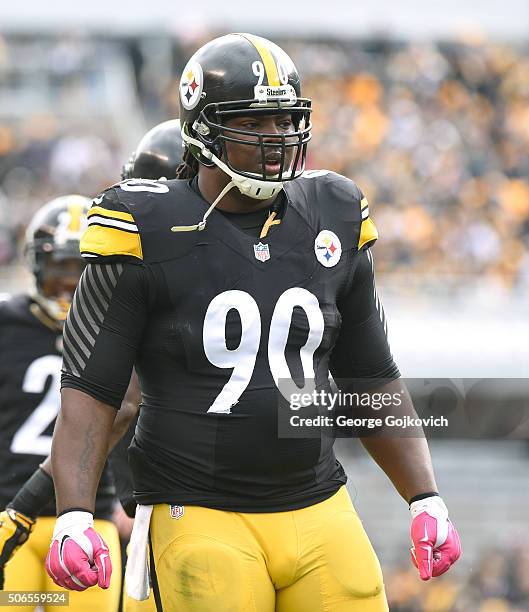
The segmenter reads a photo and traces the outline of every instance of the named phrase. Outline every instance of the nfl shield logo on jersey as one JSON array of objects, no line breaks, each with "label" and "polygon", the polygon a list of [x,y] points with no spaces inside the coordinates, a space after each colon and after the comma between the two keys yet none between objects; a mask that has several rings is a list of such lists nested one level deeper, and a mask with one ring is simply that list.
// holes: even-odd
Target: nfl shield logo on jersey
[{"label": "nfl shield logo on jersey", "polygon": [[184,506],[178,505],[170,505],[170,516],[175,519],[177,519],[181,518],[184,514]]},{"label": "nfl shield logo on jersey", "polygon": [[253,247],[255,256],[257,260],[264,262],[270,259],[269,245],[260,242]]}]

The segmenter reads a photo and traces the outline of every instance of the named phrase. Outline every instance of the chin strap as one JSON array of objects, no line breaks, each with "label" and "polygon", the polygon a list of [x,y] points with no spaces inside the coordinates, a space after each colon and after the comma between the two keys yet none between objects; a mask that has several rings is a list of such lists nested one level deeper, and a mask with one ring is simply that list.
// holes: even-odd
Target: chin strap
[{"label": "chin strap", "polygon": [[202,221],[197,224],[188,226],[175,226],[171,227],[171,231],[174,232],[195,231],[196,230],[201,231],[205,229],[207,217],[208,217],[218,203],[235,185],[234,181],[230,181],[222,190],[214,201],[205,213],[203,217]]},{"label": "chin strap", "polygon": [[188,226],[176,226],[171,227],[171,232],[201,231],[205,229],[207,218],[219,202],[233,187],[237,187],[242,194],[258,200],[265,200],[273,197],[283,189],[283,181],[266,181],[240,176],[232,170],[200,141],[192,137],[182,128],[182,136],[184,141],[199,148],[203,156],[211,161],[231,178],[230,182],[224,187],[205,213],[201,222]]},{"label": "chin strap", "polygon": [[59,298],[47,298],[42,295],[35,289],[30,292],[30,296],[34,302],[30,307],[31,312],[43,323],[48,327],[55,329],[62,330],[65,321],[71,304],[69,301]]},{"label": "chin strap", "polygon": [[274,196],[283,189],[283,181],[267,181],[241,176],[230,169],[227,165],[208,149],[202,148],[202,155],[212,161],[223,171],[230,176],[232,181],[242,194],[257,200],[265,200]]}]

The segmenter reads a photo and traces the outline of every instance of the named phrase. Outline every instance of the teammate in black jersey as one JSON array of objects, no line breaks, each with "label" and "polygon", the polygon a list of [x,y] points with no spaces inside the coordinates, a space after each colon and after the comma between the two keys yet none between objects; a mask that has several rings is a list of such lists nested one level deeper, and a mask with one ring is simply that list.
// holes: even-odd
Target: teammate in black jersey
[{"label": "teammate in black jersey", "polygon": [[[59,394],[63,339],[63,324],[84,264],[79,254],[79,240],[86,226],[86,213],[90,204],[90,199],[77,195],[56,198],[40,209],[28,227],[26,241],[26,255],[35,279],[34,290],[26,294],[18,295],[0,303],[0,465],[0,508],[9,508],[0,514],[0,581],[6,590],[48,590],[56,588],[44,570],[44,561],[56,514],[49,461],[39,469],[39,464],[50,454],[53,428],[60,404]],[[96,525],[104,531],[119,563],[119,548],[116,530],[110,520],[116,495],[106,469],[99,485],[96,501]],[[94,590],[88,598],[72,597],[71,608],[78,611],[99,609],[116,610],[119,599],[119,580],[115,580],[108,591]],[[33,530],[31,540],[5,568],[5,581],[1,581],[5,563],[15,548],[25,541]],[[28,481],[23,493],[18,490]],[[23,609],[32,610],[34,605]]]},{"label": "teammate in black jersey", "polygon": [[[329,389],[329,373],[336,378],[385,379],[387,392],[397,391],[409,404],[390,353],[374,285],[370,247],[377,237],[365,197],[352,181],[328,171],[303,172],[310,133],[310,101],[301,97],[299,76],[290,58],[272,42],[245,33],[218,38],[201,48],[185,66],[180,84],[182,135],[187,148],[178,181],[124,181],[95,198],[80,251],[89,263],[82,277],[66,325],[61,416],[55,430],[52,456],[59,515],[46,566],[59,584],[86,588],[98,582],[110,569],[104,548],[88,548],[95,491],[113,423],[134,364],[142,387],[142,407],[130,453],[138,511],[132,540],[133,558],[126,574],[130,593],[140,599],[148,595],[145,567],[148,540],[157,605],[161,610],[358,611],[387,610],[380,567],[344,487],[346,477],[332,450],[333,438],[323,431],[305,439],[278,436],[279,396],[291,389]],[[363,443],[411,506],[415,525],[425,525],[420,545],[415,534],[414,558],[424,579],[443,573],[459,557],[458,539],[437,492],[426,440],[366,438]],[[241,213],[252,215],[248,224]]]},{"label": "teammate in black jersey", "polygon": [[[31,258],[31,266],[36,278],[36,292],[31,296],[20,296],[0,306],[0,326],[8,337],[13,339],[13,347],[23,355],[23,366],[30,358],[27,351],[31,346],[40,354],[35,342],[38,335],[48,338],[49,332],[38,321],[45,321],[54,333],[54,347],[62,349],[62,326],[83,265],[79,251],[79,234],[75,240],[67,242],[61,249],[55,248],[57,262],[43,261],[42,244],[36,244],[35,235],[40,229],[40,221],[28,233],[28,254]],[[26,542],[37,516],[55,516],[55,503],[53,485],[50,475],[51,463],[47,458],[36,471],[36,457],[32,446],[30,455],[16,455],[8,451],[12,431],[4,427],[2,433],[6,442],[0,449],[7,457],[5,464],[11,468],[0,476],[0,500],[7,500],[8,510],[0,513],[0,589],[3,588],[3,577],[4,566],[8,559],[20,545]],[[179,120],[170,120],[157,125],[146,133],[123,168],[122,178],[144,177],[153,179],[174,176],[182,158],[182,143]],[[122,436],[110,456],[116,491],[128,516],[134,516],[136,505],[132,497],[132,485],[127,456],[127,448],[132,438],[136,421],[134,417],[139,402],[136,382],[130,385],[121,407],[120,418],[114,422],[113,433],[114,440]],[[32,410],[34,403],[21,389],[13,375],[5,381],[12,386],[12,397],[24,399],[28,410]],[[126,599],[123,607],[128,610],[153,610],[154,603]],[[60,358],[58,354],[53,372],[53,360],[48,357],[50,372],[57,383],[60,372]],[[42,455],[51,448],[51,435],[40,438]],[[53,416],[49,429],[51,433],[59,403],[58,391],[55,404],[49,403]],[[76,202],[78,198],[60,199],[62,206],[58,211],[64,214],[64,207]],[[57,312],[60,305],[60,314],[43,319],[42,307],[47,312]],[[105,500],[104,516],[108,516],[111,511],[110,499]],[[36,424],[40,414],[37,410],[31,417]],[[9,418],[10,410],[3,409],[4,420]],[[84,197],[84,215],[90,201]],[[57,215],[53,214],[52,222],[45,220],[52,228]],[[20,338],[25,336],[32,342],[20,342]],[[50,234],[47,238],[53,246],[54,236]],[[103,490],[110,491],[110,483],[106,483]],[[20,419],[24,418],[23,412],[17,412]],[[29,313],[40,313],[40,319]],[[102,602],[109,606],[108,597]],[[50,278],[54,267],[53,284]],[[18,420],[9,419],[15,426]],[[40,308],[33,303],[38,300]],[[24,559],[16,565],[25,564]],[[49,538],[46,533],[44,543]]]}]

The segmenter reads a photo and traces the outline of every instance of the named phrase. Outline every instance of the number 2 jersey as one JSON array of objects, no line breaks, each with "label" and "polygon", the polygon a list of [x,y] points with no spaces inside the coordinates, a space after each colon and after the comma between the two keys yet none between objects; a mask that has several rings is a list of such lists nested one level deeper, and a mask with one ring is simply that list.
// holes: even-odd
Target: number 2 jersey
[{"label": "number 2 jersey", "polygon": [[[53,428],[60,405],[60,383],[62,356],[62,335],[54,326],[36,302],[26,295],[17,295],[0,303],[0,508],[4,508],[20,488],[50,453]],[[106,469],[99,487],[95,514],[102,519],[110,517],[114,500],[114,491]],[[40,514],[56,516],[54,499]]]},{"label": "number 2 jersey", "polygon": [[189,181],[127,181],[114,186],[95,199],[89,214],[89,226],[81,242],[82,255],[90,262],[81,278],[66,325],[62,386],[76,388],[118,409],[135,364],[142,392],[140,415],[129,453],[136,502],[198,505],[240,512],[276,512],[305,507],[330,497],[347,480],[343,469],[334,456],[332,436],[324,433],[300,440],[278,436],[279,391],[282,381],[294,379],[299,387],[313,379],[318,388],[328,385],[329,373],[338,378],[394,378],[400,375],[390,353],[374,283],[369,247],[377,237],[365,197],[351,180],[328,171],[312,172],[284,185],[284,215],[261,240],[244,232],[219,211],[212,212],[203,231],[172,231],[175,226],[195,225],[209,206]]}]

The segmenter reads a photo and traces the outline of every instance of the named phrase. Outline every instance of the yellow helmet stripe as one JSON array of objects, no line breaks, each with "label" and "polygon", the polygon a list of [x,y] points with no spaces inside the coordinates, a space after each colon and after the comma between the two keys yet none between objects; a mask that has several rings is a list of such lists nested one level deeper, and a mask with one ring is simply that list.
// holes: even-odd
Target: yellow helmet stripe
[{"label": "yellow helmet stripe", "polygon": [[279,86],[280,84],[278,71],[276,63],[270,49],[266,45],[264,40],[251,34],[241,34],[254,45],[260,56],[264,65],[268,81],[268,85],[273,86]]},{"label": "yellow helmet stripe", "polygon": [[81,228],[81,218],[83,214],[83,205],[77,202],[70,202],[68,205],[69,221],[68,230],[72,232],[79,232]]}]

